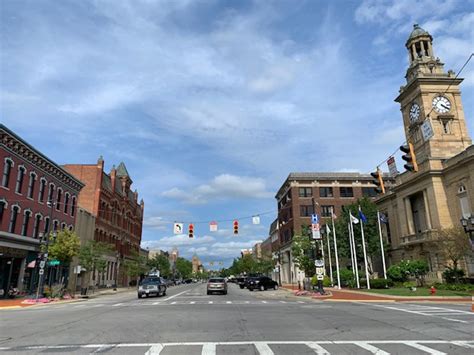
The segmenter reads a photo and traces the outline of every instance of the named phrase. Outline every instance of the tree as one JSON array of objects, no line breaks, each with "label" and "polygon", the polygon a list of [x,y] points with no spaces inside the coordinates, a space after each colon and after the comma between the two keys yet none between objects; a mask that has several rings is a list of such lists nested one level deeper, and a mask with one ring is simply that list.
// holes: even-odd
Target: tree
[{"label": "tree", "polygon": [[462,274],[456,271],[459,270],[459,264],[462,259],[472,253],[472,250],[469,238],[462,227],[453,227],[444,229],[439,232],[439,237],[436,242],[444,256],[445,260],[449,262],[452,265],[446,265],[446,267],[452,266],[453,273],[456,282],[459,282],[459,275]]},{"label": "tree", "polygon": [[170,264],[169,260],[165,255],[161,254],[157,255],[155,255],[152,259],[148,260],[148,264],[151,269],[156,269],[160,271],[160,276],[165,277],[169,277],[171,273],[170,268]]},{"label": "tree", "polygon": [[312,277],[315,273],[315,269],[314,260],[311,256],[313,251],[316,247],[315,241],[311,238],[305,235],[294,235],[292,242],[292,251],[293,259],[295,264],[300,270],[304,271],[306,277],[308,278]]},{"label": "tree", "polygon": [[69,264],[73,257],[77,255],[80,249],[80,241],[75,232],[69,230],[63,229],[65,230],[58,231],[55,238],[52,238],[47,246],[43,247],[43,251],[47,251],[49,259],[58,260],[63,264]]},{"label": "tree", "polygon": [[139,277],[143,275],[149,271],[149,267],[147,261],[147,260],[144,256],[140,256],[137,252],[133,252],[130,258],[130,259],[125,260],[124,265],[127,275],[131,277],[136,279],[138,281]]},{"label": "tree", "polygon": [[89,280],[89,276],[91,272],[97,271],[101,273],[105,272],[107,265],[107,261],[106,256],[112,252],[112,248],[110,244],[105,243],[91,240],[79,249],[79,259],[80,265],[86,269],[87,275],[84,279]]},{"label": "tree", "polygon": [[176,269],[182,278],[186,279],[192,276],[192,262],[184,258],[180,257],[178,257],[176,261]]}]

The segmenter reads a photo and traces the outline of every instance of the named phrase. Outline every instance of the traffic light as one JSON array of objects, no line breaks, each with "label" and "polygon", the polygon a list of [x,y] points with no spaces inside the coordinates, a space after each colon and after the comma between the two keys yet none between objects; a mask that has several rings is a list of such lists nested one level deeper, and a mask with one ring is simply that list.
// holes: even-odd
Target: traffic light
[{"label": "traffic light", "polygon": [[383,175],[380,169],[378,167],[376,171],[376,172],[371,173],[371,176],[375,179],[373,182],[377,187],[374,189],[379,193],[385,194],[385,188],[383,179]]},{"label": "traffic light", "polygon": [[193,238],[194,236],[194,228],[193,224],[189,224],[188,230],[188,234],[189,238]]},{"label": "traffic light", "polygon": [[239,222],[236,220],[234,220],[233,225],[233,232],[236,236],[238,234]]},{"label": "traffic light", "polygon": [[418,171],[418,167],[414,150],[413,144],[408,142],[408,144],[400,146],[400,150],[404,153],[405,153],[402,157],[402,159],[406,161],[408,163],[404,165],[405,169],[409,171],[416,172]]}]

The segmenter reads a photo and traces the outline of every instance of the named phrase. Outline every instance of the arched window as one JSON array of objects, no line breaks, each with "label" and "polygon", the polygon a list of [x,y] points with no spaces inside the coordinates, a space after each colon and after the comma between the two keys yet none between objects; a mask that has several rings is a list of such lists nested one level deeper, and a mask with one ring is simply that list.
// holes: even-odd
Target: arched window
[{"label": "arched window", "polygon": [[31,172],[30,175],[30,180],[29,180],[27,196],[28,198],[32,199],[33,197],[35,186],[37,175],[33,172]]},{"label": "arched window", "polygon": [[3,220],[4,212],[8,205],[5,199],[0,199],[0,225]]},{"label": "arched window", "polygon": [[22,192],[24,177],[26,170],[24,166],[19,166],[18,169],[18,171],[16,185],[15,192],[19,194],[23,193]]},{"label": "arched window", "polygon": [[38,200],[41,204],[44,200],[44,195],[46,187],[46,183],[47,183],[45,178],[41,178],[40,181],[40,186],[39,191]]},{"label": "arched window", "polygon": [[74,196],[72,197],[71,208],[71,216],[74,216],[75,215],[76,201],[76,197]]},{"label": "arched window", "polygon": [[61,188],[58,188],[57,191],[56,209],[58,211],[62,210],[61,209],[62,190]]},{"label": "arched window", "polygon": [[47,235],[49,233],[50,225],[50,219],[49,217],[45,217],[44,222],[44,235]]},{"label": "arched window", "polygon": [[64,222],[62,223],[61,224],[61,230],[65,230],[66,228],[66,223]]},{"label": "arched window", "polygon": [[7,158],[6,157],[4,164],[3,175],[2,182],[2,186],[8,188],[10,178],[11,170],[13,166],[13,162],[11,159]]},{"label": "arched window", "polygon": [[64,208],[64,213],[67,214],[68,210],[69,200],[70,196],[68,192],[65,193]]},{"label": "arched window", "polygon": [[469,218],[471,215],[471,210],[467,193],[467,189],[466,189],[465,185],[461,184],[458,189],[458,196],[460,203],[461,210],[461,214],[463,218]]},{"label": "arched window", "polygon": [[48,201],[46,202],[51,203],[53,202],[53,197],[55,186],[53,183],[50,183],[49,186],[48,197]]},{"label": "arched window", "polygon": [[9,233],[15,233],[15,231],[18,215],[20,211],[20,207],[17,205],[13,205],[11,214],[10,219],[9,230],[8,228]]},{"label": "arched window", "polygon": [[38,212],[35,216],[33,232],[33,238],[37,239],[39,235],[40,224],[42,217],[43,216],[39,213]]},{"label": "arched window", "polygon": [[27,236],[28,232],[29,223],[31,215],[32,214],[31,210],[25,210],[24,212],[24,216],[23,221],[21,233],[22,236]]},{"label": "arched window", "polygon": [[59,222],[58,220],[53,220],[53,232],[56,232],[58,230]]}]

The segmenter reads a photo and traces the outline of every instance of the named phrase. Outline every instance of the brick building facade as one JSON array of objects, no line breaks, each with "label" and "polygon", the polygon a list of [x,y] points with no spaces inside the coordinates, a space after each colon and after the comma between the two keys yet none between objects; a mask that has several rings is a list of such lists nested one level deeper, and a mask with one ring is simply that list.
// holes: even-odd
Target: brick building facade
[{"label": "brick building facade", "polygon": [[80,190],[84,186],[80,181],[4,126],[0,124],[0,167],[2,174],[0,185],[0,293],[4,292],[11,285],[25,291],[33,291],[37,281],[37,270],[34,262],[37,258],[39,253],[39,243],[42,235],[47,235],[51,230],[68,229],[74,229],[77,210],[77,200]]},{"label": "brick building facade", "polygon": [[130,281],[125,272],[123,265],[124,260],[129,259],[135,254],[139,254],[141,241],[144,206],[143,199],[138,203],[138,192],[131,190],[132,181],[123,162],[117,168],[113,167],[108,175],[104,170],[104,161],[101,156],[96,164],[87,165],[79,164],[68,164],[63,166],[67,171],[85,184],[79,196],[78,205],[91,212],[95,219],[94,240],[112,245],[113,251],[108,257],[107,272],[100,274],[92,275],[94,284],[101,286],[117,284],[125,287]]}]

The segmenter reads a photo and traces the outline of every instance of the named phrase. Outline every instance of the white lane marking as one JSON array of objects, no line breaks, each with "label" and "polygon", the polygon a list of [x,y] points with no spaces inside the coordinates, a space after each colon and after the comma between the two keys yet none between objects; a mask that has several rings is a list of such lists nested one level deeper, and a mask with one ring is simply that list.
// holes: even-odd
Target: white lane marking
[{"label": "white lane marking", "polygon": [[231,301],[226,301],[226,304],[231,304],[233,302]]},{"label": "white lane marking", "polygon": [[105,305],[102,304],[95,304],[97,305],[92,305],[91,308],[101,307]]},{"label": "white lane marking", "polygon": [[245,301],[245,304],[249,304],[251,302],[249,301]]},{"label": "white lane marking", "polygon": [[162,303],[158,301],[159,302],[153,302],[152,305],[157,305]]},{"label": "white lane marking", "polygon": [[461,320],[444,317],[440,317],[443,319],[455,322],[466,323],[470,323],[467,321]]},{"label": "white lane marking", "polygon": [[381,355],[390,355],[389,353],[382,350],[366,342],[360,341],[354,341],[353,343],[358,346],[372,353],[372,354]]},{"label": "white lane marking", "polygon": [[173,305],[177,303],[178,302],[174,301],[169,304],[172,304]]},{"label": "white lane marking", "polygon": [[182,292],[181,292],[177,294],[170,296],[165,299],[163,299],[163,301],[167,301],[176,297],[177,297],[182,294],[189,292],[189,290],[187,290]]},{"label": "white lane marking", "polygon": [[213,304],[213,301],[210,301],[207,303],[212,304]]},{"label": "white lane marking", "polygon": [[190,304],[195,304],[196,302],[195,301],[191,301]]},{"label": "white lane marking", "polygon": [[415,342],[409,342],[411,341],[407,342],[406,341],[406,345],[410,346],[419,350],[426,352],[430,354],[437,355],[446,355],[446,353],[433,349],[424,345],[419,344]]},{"label": "white lane marking", "polygon": [[282,301],[281,299],[280,303],[288,303],[286,301]]},{"label": "white lane marking", "polygon": [[256,349],[260,355],[274,355],[274,353],[271,349],[268,344],[264,343],[256,343],[254,344]]},{"label": "white lane marking", "polygon": [[97,353],[104,352],[113,348],[117,345],[115,344],[104,344],[98,348],[94,351],[91,353]]},{"label": "white lane marking", "polygon": [[118,303],[113,305],[111,305],[115,307],[123,305],[125,303]]},{"label": "white lane marking", "polygon": [[297,303],[304,304],[306,302],[301,301],[297,301]]},{"label": "white lane marking", "polygon": [[216,353],[216,343],[207,343],[203,345],[201,354],[204,355],[215,355]]},{"label": "white lane marking", "polygon": [[316,343],[308,343],[307,346],[314,350],[316,354],[321,355],[329,355],[330,353],[320,345]]},{"label": "white lane marking", "polygon": [[471,344],[466,341],[452,341],[453,344],[463,347],[468,348],[474,348],[474,344]]},{"label": "white lane marking", "polygon": [[163,349],[163,345],[159,344],[154,344],[156,345],[151,346],[147,352],[146,351],[145,355],[159,355]]},{"label": "white lane marking", "polygon": [[268,302],[266,301],[260,301],[265,304]]}]

